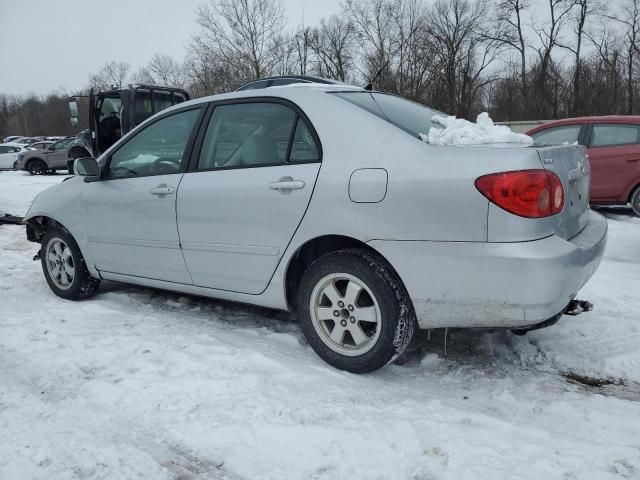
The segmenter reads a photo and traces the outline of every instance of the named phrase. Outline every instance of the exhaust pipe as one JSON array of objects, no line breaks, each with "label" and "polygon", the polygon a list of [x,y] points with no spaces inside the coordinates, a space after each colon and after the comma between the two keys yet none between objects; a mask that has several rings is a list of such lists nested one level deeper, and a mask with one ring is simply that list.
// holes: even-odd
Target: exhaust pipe
[{"label": "exhaust pipe", "polygon": [[594,305],[589,301],[573,299],[562,312],[547,320],[531,326],[519,329],[512,329],[512,333],[518,336],[522,336],[531,331],[537,330],[551,326],[558,322],[563,315],[577,316],[582,313],[591,311],[594,309]]},{"label": "exhaust pipe", "polygon": [[575,316],[585,312],[589,312],[594,309],[594,305],[590,302],[583,300],[579,300],[573,299],[565,309],[563,313],[566,315]]}]

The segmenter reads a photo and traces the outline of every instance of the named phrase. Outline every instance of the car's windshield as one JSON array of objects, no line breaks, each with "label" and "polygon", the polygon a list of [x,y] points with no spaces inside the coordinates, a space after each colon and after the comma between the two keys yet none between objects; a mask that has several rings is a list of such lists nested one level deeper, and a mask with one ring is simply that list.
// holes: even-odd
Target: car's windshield
[{"label": "car's windshield", "polygon": [[437,115],[442,116],[448,115],[418,103],[394,95],[377,92],[355,91],[337,92],[334,94],[385,120],[412,135],[419,138],[420,134],[428,133],[432,125],[432,118]]}]

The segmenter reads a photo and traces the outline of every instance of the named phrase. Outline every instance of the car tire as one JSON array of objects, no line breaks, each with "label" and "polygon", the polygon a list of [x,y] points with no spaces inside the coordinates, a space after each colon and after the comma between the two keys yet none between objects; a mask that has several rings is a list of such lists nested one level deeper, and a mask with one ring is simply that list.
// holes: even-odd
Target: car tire
[{"label": "car tire", "polygon": [[636,216],[640,217],[640,186],[638,186],[633,192],[630,199],[631,208]]},{"label": "car tire", "polygon": [[40,254],[42,267],[45,278],[50,288],[57,296],[69,300],[80,300],[88,298],[95,294],[100,284],[100,280],[92,277],[89,272],[81,252],[74,238],[65,228],[54,226],[47,229],[41,241],[41,250]]},{"label": "car tire", "polygon": [[14,162],[13,166],[13,170],[16,171],[18,171],[18,162],[16,162],[18,161]]},{"label": "car tire", "polygon": [[304,273],[298,290],[296,310],[304,334],[314,351],[325,361],[336,368],[354,373],[368,373],[382,368],[403,353],[412,338],[416,324],[415,312],[404,286],[390,265],[380,255],[361,249],[349,249],[327,254],[314,261]]},{"label": "car tire", "polygon": [[48,169],[46,163],[39,159],[33,159],[28,162],[26,169],[31,175],[41,175],[46,173]]}]

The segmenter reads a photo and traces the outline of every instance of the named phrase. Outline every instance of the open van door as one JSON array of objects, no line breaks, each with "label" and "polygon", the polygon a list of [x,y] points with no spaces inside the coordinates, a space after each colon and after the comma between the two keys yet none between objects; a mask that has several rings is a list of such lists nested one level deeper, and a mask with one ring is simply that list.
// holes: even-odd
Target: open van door
[{"label": "open van door", "polygon": [[130,86],[122,92],[122,100],[121,127],[122,135],[124,135],[151,116],[173,105],[189,100],[189,95],[185,90],[172,87],[152,86],[148,85]]}]

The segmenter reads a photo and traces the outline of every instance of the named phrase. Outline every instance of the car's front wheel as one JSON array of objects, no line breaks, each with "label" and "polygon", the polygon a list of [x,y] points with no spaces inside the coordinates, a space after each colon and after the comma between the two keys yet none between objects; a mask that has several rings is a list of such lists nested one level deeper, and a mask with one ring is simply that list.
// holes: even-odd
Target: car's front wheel
[{"label": "car's front wheel", "polygon": [[636,216],[640,217],[640,186],[638,186],[634,191],[631,196],[631,202],[630,200],[631,206],[633,211]]},{"label": "car's front wheel", "polygon": [[79,248],[72,235],[65,228],[52,226],[45,233],[41,242],[41,262],[45,278],[50,288],[56,295],[69,300],[78,300],[88,298],[95,294],[101,281],[91,277]]},{"label": "car's front wheel", "polygon": [[47,173],[47,166],[43,160],[37,159],[32,159],[27,165],[27,171],[32,175],[41,175]]},{"label": "car's front wheel", "polygon": [[367,373],[381,368],[403,353],[412,338],[416,322],[414,310],[402,283],[393,270],[384,259],[367,250],[354,249],[339,251],[322,256],[311,265],[304,274],[298,291],[297,310],[304,334],[315,352],[328,363],[337,368],[355,373]]}]

